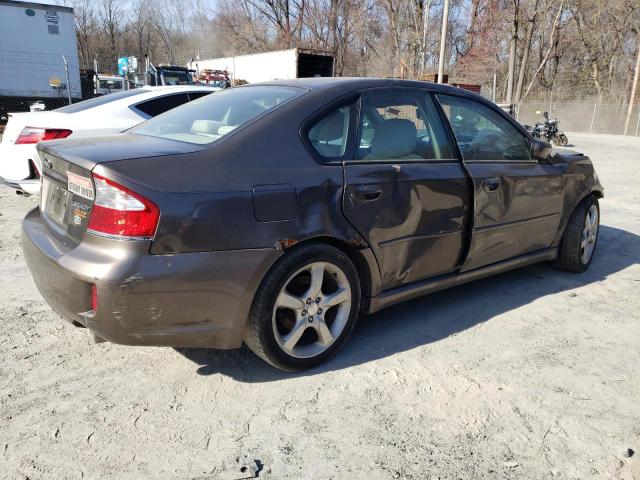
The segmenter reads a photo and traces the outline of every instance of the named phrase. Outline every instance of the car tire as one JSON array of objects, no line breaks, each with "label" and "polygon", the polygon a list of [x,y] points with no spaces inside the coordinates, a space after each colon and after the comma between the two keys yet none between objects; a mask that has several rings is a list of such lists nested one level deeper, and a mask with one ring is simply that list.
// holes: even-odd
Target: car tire
[{"label": "car tire", "polygon": [[344,344],[353,329],[359,312],[361,300],[361,289],[357,271],[353,263],[345,253],[335,247],[319,243],[314,243],[294,248],[287,252],[265,276],[255,296],[244,337],[245,344],[258,356],[276,368],[286,371],[299,371],[312,368],[324,362]]},{"label": "car tire", "polygon": [[560,137],[561,142],[561,146],[566,147],[568,144],[568,139],[566,135],[565,134],[561,134]]},{"label": "car tire", "polygon": [[580,273],[585,271],[591,263],[597,242],[599,230],[599,223],[600,213],[598,200],[592,194],[579,204],[572,214],[565,230],[557,259],[553,263],[554,267],[567,272]]}]

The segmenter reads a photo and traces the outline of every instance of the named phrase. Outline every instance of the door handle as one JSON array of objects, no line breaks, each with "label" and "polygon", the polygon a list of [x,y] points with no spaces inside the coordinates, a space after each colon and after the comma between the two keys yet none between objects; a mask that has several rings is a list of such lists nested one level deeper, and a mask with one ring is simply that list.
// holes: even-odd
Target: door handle
[{"label": "door handle", "polygon": [[486,191],[491,192],[496,191],[500,186],[502,182],[502,178],[500,176],[496,176],[498,177],[484,179],[482,183],[483,186]]},{"label": "door handle", "polygon": [[378,199],[381,196],[382,190],[381,186],[377,185],[360,185],[355,188],[357,194],[365,200],[370,201]]}]

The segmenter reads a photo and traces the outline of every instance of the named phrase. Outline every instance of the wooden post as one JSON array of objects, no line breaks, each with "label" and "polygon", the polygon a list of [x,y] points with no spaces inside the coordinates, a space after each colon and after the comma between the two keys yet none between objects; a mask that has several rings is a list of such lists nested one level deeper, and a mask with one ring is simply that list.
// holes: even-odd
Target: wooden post
[{"label": "wooden post", "polygon": [[592,118],[590,127],[589,134],[592,134],[594,123],[596,115],[597,108],[597,104],[598,103],[594,104],[594,108]]},{"label": "wooden post", "polygon": [[639,74],[640,68],[640,33],[638,34],[637,51],[637,58],[632,89],[631,96],[629,100],[629,104],[626,118],[624,131],[624,135],[627,135],[632,114],[637,88]]},{"label": "wooden post", "polygon": [[496,100],[496,92],[497,78],[497,74],[495,69],[494,68],[493,76],[492,95],[492,100],[495,104]]}]

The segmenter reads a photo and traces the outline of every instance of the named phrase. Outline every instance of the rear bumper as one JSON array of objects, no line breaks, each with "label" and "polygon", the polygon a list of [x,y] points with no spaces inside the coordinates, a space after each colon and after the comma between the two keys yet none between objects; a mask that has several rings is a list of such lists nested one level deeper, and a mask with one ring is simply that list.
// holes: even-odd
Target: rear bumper
[{"label": "rear bumper", "polygon": [[36,144],[22,144],[16,145],[4,140],[0,145],[0,177],[14,181],[28,179],[32,174],[29,164],[30,159],[40,173],[41,170],[40,161],[36,147]]},{"label": "rear bumper", "polygon": [[[77,322],[89,328],[99,337],[110,342],[129,345],[150,345],[180,347],[236,348],[241,345],[246,321],[255,292],[262,278],[281,252],[273,249],[192,253],[169,255],[150,255],[150,241],[118,241],[87,234],[81,244],[68,250],[50,237],[37,208],[24,217],[22,232],[22,244],[24,255],[35,282],[42,295],[52,308],[68,321]],[[98,309],[92,311],[91,284],[97,285]]]},{"label": "rear bumper", "polygon": [[16,145],[6,142],[0,143],[0,183],[4,184],[24,194],[39,194],[40,190],[40,178],[34,178],[34,173],[29,163],[31,160],[38,171],[40,171],[40,163],[35,144]]},{"label": "rear bumper", "polygon": [[0,177],[0,183],[5,185],[16,190],[17,192],[28,195],[39,194],[40,192],[41,184],[40,179],[13,180],[10,180]]}]

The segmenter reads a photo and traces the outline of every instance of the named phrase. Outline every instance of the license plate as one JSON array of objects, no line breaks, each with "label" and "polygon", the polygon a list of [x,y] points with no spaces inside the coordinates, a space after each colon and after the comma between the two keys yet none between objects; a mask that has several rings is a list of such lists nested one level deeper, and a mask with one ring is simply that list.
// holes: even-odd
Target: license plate
[{"label": "license plate", "polygon": [[72,197],[71,193],[55,184],[50,184],[49,191],[49,197],[47,201],[47,214],[52,221],[61,226],[64,226],[67,209]]},{"label": "license plate", "polygon": [[79,196],[89,200],[94,200],[94,194],[93,185],[90,178],[75,174],[71,172],[67,172],[68,187],[68,191]]}]

